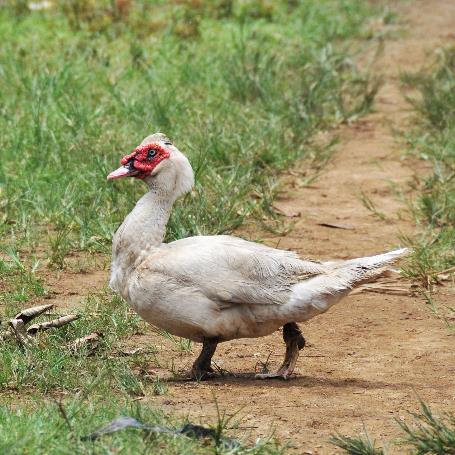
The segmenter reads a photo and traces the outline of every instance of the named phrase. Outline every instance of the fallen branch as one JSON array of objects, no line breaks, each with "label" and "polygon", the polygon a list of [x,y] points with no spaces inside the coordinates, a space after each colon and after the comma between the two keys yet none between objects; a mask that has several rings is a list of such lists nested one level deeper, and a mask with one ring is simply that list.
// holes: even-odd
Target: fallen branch
[{"label": "fallen branch", "polygon": [[52,328],[59,328],[72,322],[78,319],[81,316],[74,314],[66,315],[60,317],[53,320],[35,324],[29,327],[27,330],[28,333],[34,335],[39,331],[46,331]]},{"label": "fallen branch", "polygon": [[55,306],[52,304],[48,304],[46,305],[36,306],[23,310],[14,317],[14,319],[22,320],[24,324],[26,324],[35,318],[49,310]]},{"label": "fallen branch", "polygon": [[26,326],[29,322],[51,309],[55,305],[49,304],[32,307],[24,310],[19,313],[13,318],[8,321],[8,329],[0,333],[0,341],[4,341],[10,338],[15,338],[20,345],[24,347],[31,347],[34,343],[34,335],[41,331],[46,331],[52,328],[59,328],[72,322],[79,318],[79,315],[73,314],[61,316],[55,319],[31,325],[27,330]]}]

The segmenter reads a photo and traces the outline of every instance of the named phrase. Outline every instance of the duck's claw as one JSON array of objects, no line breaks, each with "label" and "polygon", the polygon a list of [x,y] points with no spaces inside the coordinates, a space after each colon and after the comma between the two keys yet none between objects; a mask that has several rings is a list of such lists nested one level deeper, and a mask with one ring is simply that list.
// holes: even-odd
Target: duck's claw
[{"label": "duck's claw", "polygon": [[211,367],[209,370],[202,371],[204,370],[198,370],[193,368],[191,371],[191,378],[197,381],[201,381],[211,379],[217,376],[217,375]]},{"label": "duck's claw", "polygon": [[292,322],[284,325],[283,328],[283,337],[286,344],[286,349],[284,362],[277,372],[271,373],[262,373],[254,375],[256,379],[282,379],[287,380],[292,375],[299,355],[299,351],[305,346],[305,340],[297,324]]},{"label": "duck's claw", "polygon": [[255,375],[255,379],[262,379],[260,380],[269,379],[280,379],[285,380],[289,379],[289,378],[292,373],[292,371],[282,371],[282,368],[276,372],[264,373],[260,373]]}]

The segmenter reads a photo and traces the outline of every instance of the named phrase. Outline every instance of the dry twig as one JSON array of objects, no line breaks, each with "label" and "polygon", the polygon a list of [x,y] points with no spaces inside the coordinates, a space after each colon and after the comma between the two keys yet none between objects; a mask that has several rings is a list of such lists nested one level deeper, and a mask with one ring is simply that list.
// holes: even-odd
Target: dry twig
[{"label": "dry twig", "polygon": [[52,304],[47,304],[28,308],[20,312],[13,318],[8,321],[8,328],[4,331],[0,333],[0,342],[10,338],[15,338],[20,345],[24,347],[29,347],[34,344],[34,340],[33,336],[39,332],[48,330],[52,328],[59,328],[72,322],[79,318],[79,316],[75,314],[65,315],[52,320],[34,324],[27,328],[26,326],[29,322],[54,307]]}]

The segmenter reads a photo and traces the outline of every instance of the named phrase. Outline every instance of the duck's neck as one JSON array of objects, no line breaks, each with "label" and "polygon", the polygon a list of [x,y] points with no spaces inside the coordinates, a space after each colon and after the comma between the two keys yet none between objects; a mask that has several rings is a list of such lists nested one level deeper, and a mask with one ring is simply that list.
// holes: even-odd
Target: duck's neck
[{"label": "duck's neck", "polygon": [[173,203],[173,200],[153,190],[151,190],[142,197],[137,203],[135,207],[126,218],[116,233],[113,244],[113,253],[114,257],[123,251],[128,250],[130,254],[135,251],[139,254],[145,250],[162,245],[165,234],[166,226],[169,219]]},{"label": "duck's neck", "polygon": [[135,207],[126,218],[115,234],[113,241],[113,256],[111,285],[114,289],[119,290],[123,287],[124,282],[129,272],[135,265],[140,258],[149,254],[152,250],[161,246],[164,239],[166,227],[169,218],[174,200],[167,195],[152,189],[137,202]]}]

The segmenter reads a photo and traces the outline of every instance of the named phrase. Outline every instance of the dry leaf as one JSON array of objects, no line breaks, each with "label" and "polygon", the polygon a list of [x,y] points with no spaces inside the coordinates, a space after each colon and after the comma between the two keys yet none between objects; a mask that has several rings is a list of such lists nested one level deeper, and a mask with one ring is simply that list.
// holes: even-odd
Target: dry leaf
[{"label": "dry leaf", "polygon": [[140,347],[137,348],[130,349],[128,350],[126,349],[121,351],[120,353],[126,356],[129,356],[134,355],[144,350]]},{"label": "dry leaf", "polygon": [[103,337],[103,334],[98,332],[92,332],[92,333],[83,337],[78,338],[71,343],[68,347],[73,353],[79,350],[83,347],[88,346],[91,352],[98,347],[100,339]]},{"label": "dry leaf", "polygon": [[45,304],[47,305],[42,305],[29,308],[22,311],[15,316],[14,319],[18,319],[22,320],[24,324],[26,324],[33,319],[42,314],[53,307],[55,305],[51,304]]}]

